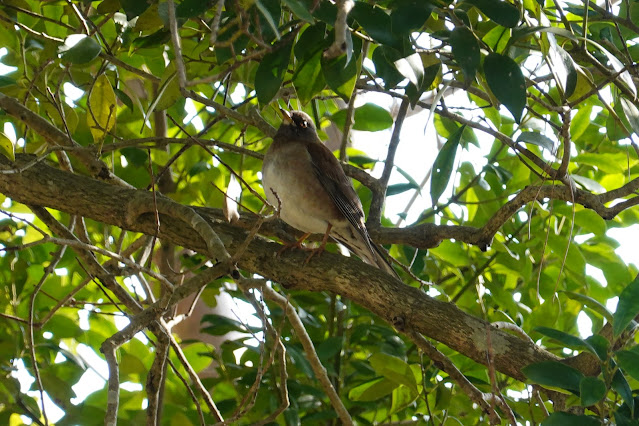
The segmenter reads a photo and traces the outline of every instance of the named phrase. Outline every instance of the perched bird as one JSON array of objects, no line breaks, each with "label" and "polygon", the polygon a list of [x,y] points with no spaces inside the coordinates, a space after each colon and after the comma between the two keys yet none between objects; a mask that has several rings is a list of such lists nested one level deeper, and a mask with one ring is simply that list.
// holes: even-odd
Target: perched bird
[{"label": "perched bird", "polygon": [[364,261],[398,278],[398,276],[380,249],[371,239],[366,229],[362,205],[350,179],[346,176],[338,160],[321,141],[311,118],[303,111],[282,111],[283,120],[264,159],[262,171],[262,180],[267,199],[275,208],[279,208],[279,213],[282,220],[306,234],[295,245],[300,248],[302,243],[310,234],[324,234],[321,246],[307,258],[322,252],[329,236],[345,246]]}]

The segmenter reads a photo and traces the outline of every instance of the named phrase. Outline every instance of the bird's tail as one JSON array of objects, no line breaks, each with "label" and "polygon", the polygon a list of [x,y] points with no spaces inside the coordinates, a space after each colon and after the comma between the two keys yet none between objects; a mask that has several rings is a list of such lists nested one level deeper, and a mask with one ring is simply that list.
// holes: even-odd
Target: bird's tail
[{"label": "bird's tail", "polygon": [[350,251],[359,257],[366,263],[386,272],[390,275],[401,280],[399,276],[392,266],[382,249],[367,236],[369,241],[361,241],[365,237],[357,238],[345,238],[336,233],[331,233],[331,236],[338,242],[346,247]]}]

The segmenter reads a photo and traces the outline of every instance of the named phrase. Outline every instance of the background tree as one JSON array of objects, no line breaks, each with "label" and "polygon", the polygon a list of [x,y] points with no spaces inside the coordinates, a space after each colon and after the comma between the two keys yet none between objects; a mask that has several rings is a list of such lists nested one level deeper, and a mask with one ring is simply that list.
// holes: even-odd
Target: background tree
[{"label": "background tree", "polygon": [[[0,363],[0,424],[51,424],[142,424],[276,423],[281,424],[478,424],[483,423],[634,424],[638,421],[639,355],[634,319],[639,312],[637,267],[624,264],[608,231],[638,223],[638,105],[639,3],[472,0],[307,1],[303,0],[66,1],[4,0],[0,5],[1,91],[0,188],[3,216],[0,229]],[[303,109],[313,116],[325,140],[328,132],[364,204],[371,236],[388,249],[404,282],[339,253],[337,247],[304,265],[305,253],[293,250],[276,257],[281,244],[300,235],[267,212],[260,183],[261,159],[279,122],[278,107]],[[199,313],[219,303],[234,313],[201,315],[201,333],[171,332],[197,305]],[[417,140],[422,171],[406,172],[397,150]],[[355,130],[385,134],[382,147],[369,142],[349,147]],[[579,336],[577,317],[591,319],[594,336]],[[426,133],[401,133],[413,113]],[[94,368],[109,381],[92,380],[95,391],[87,395]],[[409,208],[422,198],[431,204],[425,209]],[[108,370],[90,358],[97,354],[108,362]],[[605,304],[619,297],[614,314]],[[226,337],[208,344],[205,335]],[[213,374],[202,374],[213,360]],[[604,278],[588,276],[598,268]],[[437,145],[435,158],[425,153]]]}]

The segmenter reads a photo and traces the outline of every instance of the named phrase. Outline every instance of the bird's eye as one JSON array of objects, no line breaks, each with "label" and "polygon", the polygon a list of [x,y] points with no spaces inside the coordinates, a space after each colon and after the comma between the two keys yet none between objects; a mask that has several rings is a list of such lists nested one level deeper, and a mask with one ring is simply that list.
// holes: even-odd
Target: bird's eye
[{"label": "bird's eye", "polygon": [[302,120],[298,123],[299,127],[303,128],[307,128],[308,126],[308,124],[306,120]]}]

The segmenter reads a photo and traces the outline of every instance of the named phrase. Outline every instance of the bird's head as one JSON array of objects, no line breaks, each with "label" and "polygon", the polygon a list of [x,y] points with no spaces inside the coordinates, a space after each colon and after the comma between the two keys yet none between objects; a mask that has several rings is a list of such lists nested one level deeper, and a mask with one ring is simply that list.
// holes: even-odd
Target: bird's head
[{"label": "bird's head", "polygon": [[301,111],[288,111],[280,109],[283,119],[275,137],[279,139],[288,140],[294,140],[314,142],[319,141],[319,138],[313,121],[309,115]]}]

